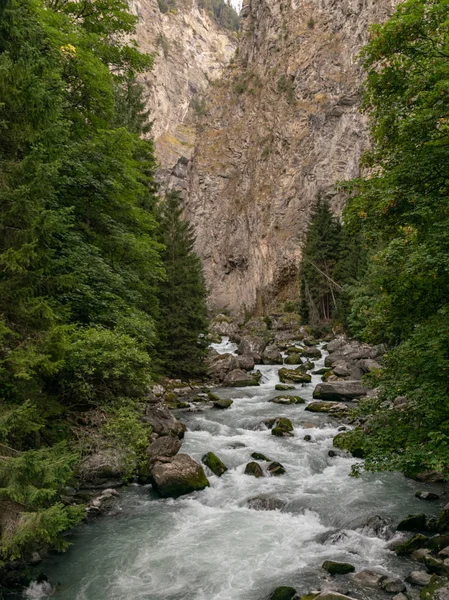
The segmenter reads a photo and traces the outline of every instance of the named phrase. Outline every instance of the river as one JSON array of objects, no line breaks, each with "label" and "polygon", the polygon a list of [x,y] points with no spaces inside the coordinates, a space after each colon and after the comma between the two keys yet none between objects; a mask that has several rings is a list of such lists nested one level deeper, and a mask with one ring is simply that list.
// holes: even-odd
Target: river
[{"label": "river", "polygon": [[[413,496],[417,489],[435,489],[412,481],[399,474],[365,474],[357,479],[348,476],[354,459],[341,456],[329,457],[332,441],[342,423],[328,416],[304,412],[304,405],[278,405],[267,401],[282,392],[275,391],[280,366],[257,366],[264,375],[260,387],[216,390],[221,397],[234,399],[233,405],[227,410],[208,409],[196,412],[181,411],[178,415],[188,427],[181,451],[199,460],[208,450],[216,453],[230,469],[220,478],[209,473],[210,488],[178,499],[159,499],[149,487],[132,485],[122,493],[120,514],[79,526],[71,537],[73,544],[67,553],[47,559],[42,568],[57,587],[51,596],[56,600],[264,600],[272,589],[281,585],[292,585],[302,594],[324,586],[329,579],[320,567],[325,559],[348,561],[358,568],[381,566],[402,577],[412,570],[412,563],[395,555],[387,546],[388,542],[363,525],[374,514],[390,518],[395,522],[410,513],[437,511],[439,507],[424,503]],[[287,472],[281,476],[256,479],[243,473],[253,451],[262,452],[271,459],[281,462]],[[263,419],[280,416],[290,417],[295,427],[294,438],[278,438],[262,425]],[[280,499],[284,506],[279,510],[260,511],[248,507],[248,500],[261,496]],[[313,374],[312,382],[288,393],[299,394],[310,402],[314,387],[322,377]],[[392,597],[380,591],[358,591],[356,597],[363,600]],[[27,592],[29,598],[47,597],[41,585]],[[217,348],[220,352],[234,351],[235,347],[225,339]],[[325,351],[322,359],[316,362],[316,370],[324,364]],[[311,442],[303,440],[306,435],[312,436]]]}]

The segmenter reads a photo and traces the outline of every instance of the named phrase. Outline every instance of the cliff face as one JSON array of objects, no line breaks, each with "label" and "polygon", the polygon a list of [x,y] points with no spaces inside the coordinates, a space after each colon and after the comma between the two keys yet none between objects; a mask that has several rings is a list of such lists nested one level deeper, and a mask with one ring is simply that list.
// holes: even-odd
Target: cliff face
[{"label": "cliff face", "polygon": [[300,244],[313,206],[319,194],[328,198],[337,213],[342,209],[343,197],[333,189],[335,182],[359,176],[359,160],[368,143],[366,118],[359,113],[362,74],[357,55],[369,38],[369,24],[384,21],[393,10],[396,0],[245,0],[242,12],[241,38],[237,57],[221,80],[209,89],[205,115],[200,118],[196,146],[191,166],[186,213],[196,227],[198,250],[204,261],[206,276],[211,292],[211,307],[240,312],[244,309],[260,313],[296,295]]},{"label": "cliff face", "polygon": [[172,9],[162,14],[157,0],[130,0],[130,8],[139,18],[137,29],[137,41],[143,50],[156,54],[153,71],[146,76],[145,82],[148,94],[148,104],[153,122],[152,135],[155,141],[156,154],[160,163],[159,178],[169,187],[185,188],[187,168],[195,143],[195,128],[193,124],[197,113],[201,112],[203,96],[210,84],[221,76],[223,68],[227,65],[236,48],[236,41],[230,33],[220,28],[204,11],[199,9],[196,0],[177,0]]}]

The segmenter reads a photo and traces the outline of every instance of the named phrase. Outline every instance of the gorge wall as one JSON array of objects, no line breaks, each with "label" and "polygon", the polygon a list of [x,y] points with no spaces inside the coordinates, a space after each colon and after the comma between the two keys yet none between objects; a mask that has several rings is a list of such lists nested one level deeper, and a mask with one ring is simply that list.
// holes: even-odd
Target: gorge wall
[{"label": "gorge wall", "polygon": [[396,4],[396,0],[245,0],[241,14],[241,32],[237,54],[221,81],[209,89],[205,114],[198,125],[197,141],[191,167],[186,213],[196,227],[198,250],[204,261],[212,308],[263,313],[298,295],[297,278],[301,239],[306,229],[311,210],[319,195],[328,197],[335,212],[340,213],[344,199],[334,188],[335,182],[359,176],[359,160],[368,143],[366,118],[359,113],[362,73],[358,59],[359,51],[369,39],[369,24],[386,21]]},{"label": "gorge wall", "polygon": [[[154,139],[156,153],[160,166],[158,177],[166,188],[187,189],[187,169],[195,146],[195,117],[202,110],[204,95],[211,82],[221,77],[223,69],[227,65],[236,48],[236,35],[219,27],[206,12],[198,7],[197,0],[176,0],[170,3],[153,0],[130,0],[131,11],[139,18],[137,29],[137,40],[141,49],[155,55],[154,69],[146,75],[144,80],[148,106],[153,123],[151,135]],[[160,11],[164,3],[166,12]]]},{"label": "gorge wall", "polygon": [[262,314],[297,296],[300,247],[314,203],[320,195],[328,198],[335,212],[341,212],[344,199],[335,189],[335,182],[359,176],[359,159],[369,142],[366,117],[360,113],[360,91],[363,75],[358,58],[359,51],[368,40],[370,24],[387,20],[398,0],[244,0],[238,46],[234,34],[219,27],[197,4],[197,0],[170,0],[172,8],[163,14],[157,0],[132,0],[132,8],[139,17],[138,41],[145,50],[157,53],[154,70],[147,78],[149,105],[154,122],[152,133],[160,165],[159,178],[165,188],[176,188],[183,192],[186,215],[193,222],[197,235],[197,249],[203,260],[212,309]]}]

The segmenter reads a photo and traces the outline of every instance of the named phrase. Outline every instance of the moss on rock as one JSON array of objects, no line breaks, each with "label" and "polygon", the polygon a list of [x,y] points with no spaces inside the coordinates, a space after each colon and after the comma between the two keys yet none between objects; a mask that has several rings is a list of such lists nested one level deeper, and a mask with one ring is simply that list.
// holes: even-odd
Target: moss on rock
[{"label": "moss on rock", "polygon": [[202,457],[202,461],[216,476],[221,477],[228,469],[224,463],[212,452],[208,452],[207,454]]}]

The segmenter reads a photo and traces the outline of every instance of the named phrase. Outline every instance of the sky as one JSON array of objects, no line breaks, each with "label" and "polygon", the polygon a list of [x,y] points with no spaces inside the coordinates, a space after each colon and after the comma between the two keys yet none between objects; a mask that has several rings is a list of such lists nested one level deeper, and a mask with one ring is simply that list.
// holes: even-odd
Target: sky
[{"label": "sky", "polygon": [[240,11],[242,3],[242,0],[230,0],[231,2],[231,3],[237,11]]}]

